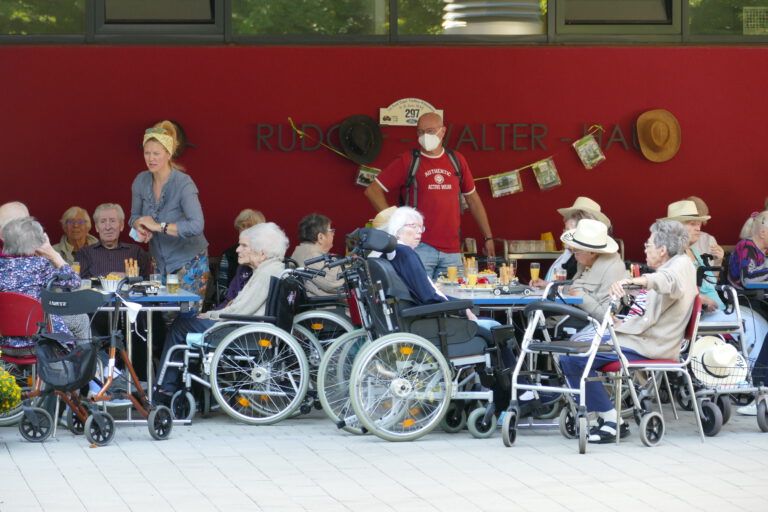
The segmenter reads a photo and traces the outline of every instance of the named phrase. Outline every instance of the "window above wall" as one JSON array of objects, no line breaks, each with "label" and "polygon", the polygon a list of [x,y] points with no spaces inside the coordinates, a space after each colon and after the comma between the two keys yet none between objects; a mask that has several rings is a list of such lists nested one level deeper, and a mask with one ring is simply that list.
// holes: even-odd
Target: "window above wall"
[{"label": "window above wall", "polygon": [[43,43],[154,44],[378,44],[398,45],[429,44],[549,44],[589,43],[654,44],[721,43],[768,44],[768,0],[0,0],[0,43],[13,44]]}]

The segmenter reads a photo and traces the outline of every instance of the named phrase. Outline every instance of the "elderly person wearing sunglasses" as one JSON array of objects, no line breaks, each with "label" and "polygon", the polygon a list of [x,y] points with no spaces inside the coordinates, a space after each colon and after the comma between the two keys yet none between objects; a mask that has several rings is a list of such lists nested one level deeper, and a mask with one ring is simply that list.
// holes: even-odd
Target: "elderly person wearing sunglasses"
[{"label": "elderly person wearing sunglasses", "polygon": [[59,243],[55,244],[53,247],[64,259],[67,264],[72,265],[75,261],[75,254],[85,246],[94,244],[98,242],[97,238],[89,233],[92,226],[90,216],[86,210],[78,206],[72,206],[66,210],[62,216],[61,221],[62,228],[64,233]]}]

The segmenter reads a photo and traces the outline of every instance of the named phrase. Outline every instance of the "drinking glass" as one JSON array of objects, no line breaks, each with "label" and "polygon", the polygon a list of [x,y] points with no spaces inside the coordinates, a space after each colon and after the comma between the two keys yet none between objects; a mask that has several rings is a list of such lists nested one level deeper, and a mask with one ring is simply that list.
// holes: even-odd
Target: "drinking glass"
[{"label": "drinking glass", "polygon": [[530,264],[530,276],[532,281],[538,280],[540,275],[540,263],[535,262]]},{"label": "drinking glass", "polygon": [[174,294],[178,293],[179,289],[179,276],[176,274],[167,274],[166,285],[167,283],[167,289],[169,293]]}]

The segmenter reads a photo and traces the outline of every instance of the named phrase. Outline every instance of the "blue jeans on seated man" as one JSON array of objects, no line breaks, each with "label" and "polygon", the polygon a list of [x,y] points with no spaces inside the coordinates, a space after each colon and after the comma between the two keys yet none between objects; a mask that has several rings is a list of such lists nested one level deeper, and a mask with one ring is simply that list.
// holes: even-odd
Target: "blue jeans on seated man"
[{"label": "blue jeans on seated man", "polygon": [[[203,319],[196,317],[182,317],[180,316],[175,319],[168,332],[164,344],[161,359],[161,364],[164,363],[166,355],[172,346],[180,344],[186,344],[186,337],[188,333],[201,333],[206,331],[217,323],[215,320]],[[162,383],[158,383],[158,389],[167,396],[172,395],[178,390],[181,384],[181,373],[179,367],[167,367]],[[172,361],[180,363],[183,359],[183,351],[176,351],[173,356]]]},{"label": "blue jeans on seated man", "polygon": [[429,245],[424,243],[420,243],[415,250],[425,267],[427,274],[430,279],[435,280],[440,273],[447,273],[447,266],[455,266],[462,269],[462,253],[448,253],[442,252]]}]

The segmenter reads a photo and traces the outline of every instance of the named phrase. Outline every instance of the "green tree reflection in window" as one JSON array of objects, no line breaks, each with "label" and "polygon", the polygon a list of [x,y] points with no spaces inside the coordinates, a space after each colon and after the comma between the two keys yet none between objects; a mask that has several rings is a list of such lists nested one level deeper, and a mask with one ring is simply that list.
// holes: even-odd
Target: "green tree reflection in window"
[{"label": "green tree reflection in window", "polygon": [[768,0],[689,0],[690,10],[690,34],[695,35],[743,35],[743,7],[768,7]]},{"label": "green tree reflection in window", "polygon": [[0,0],[0,34],[17,35],[48,34],[81,34],[85,33],[84,12],[85,0]]}]

